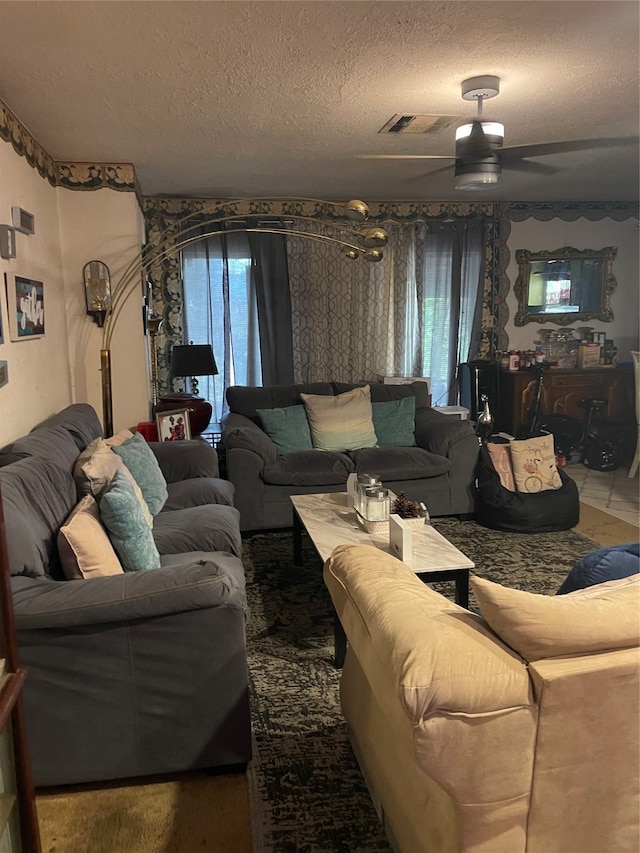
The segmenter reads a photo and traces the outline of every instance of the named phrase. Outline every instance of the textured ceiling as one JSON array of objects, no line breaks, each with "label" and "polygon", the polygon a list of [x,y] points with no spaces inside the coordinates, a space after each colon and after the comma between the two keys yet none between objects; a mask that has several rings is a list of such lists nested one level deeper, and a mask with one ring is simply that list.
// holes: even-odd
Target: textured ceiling
[{"label": "textured ceiling", "polygon": [[[638,199],[639,53],[639,5],[636,0],[512,2],[323,0],[134,2],[37,2],[0,0],[0,96],[55,160],[134,163],[143,194],[224,197],[272,196],[425,200],[631,201]],[[629,145],[539,157],[559,170],[551,176],[526,175],[505,168],[497,188],[469,193],[453,190],[453,169],[430,176],[446,160],[359,159],[362,154],[453,154],[456,122],[432,135],[382,135],[377,132],[395,112],[473,117],[476,105],[460,98],[460,82],[476,74],[496,74],[502,79],[501,95],[485,103],[485,116],[505,123],[505,146],[565,140],[636,136]]]}]

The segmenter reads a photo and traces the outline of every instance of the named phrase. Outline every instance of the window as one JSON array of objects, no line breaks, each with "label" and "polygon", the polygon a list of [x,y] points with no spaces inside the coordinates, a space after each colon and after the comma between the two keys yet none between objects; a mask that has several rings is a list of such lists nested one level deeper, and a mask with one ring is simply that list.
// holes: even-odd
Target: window
[{"label": "window", "polygon": [[242,234],[210,238],[188,247],[183,251],[184,311],[185,338],[196,343],[211,342],[219,372],[217,377],[202,377],[199,382],[200,394],[211,403],[213,410],[212,421],[219,421],[225,410],[224,390],[231,385],[261,385],[262,380],[256,296],[251,269],[252,264],[248,243]]}]

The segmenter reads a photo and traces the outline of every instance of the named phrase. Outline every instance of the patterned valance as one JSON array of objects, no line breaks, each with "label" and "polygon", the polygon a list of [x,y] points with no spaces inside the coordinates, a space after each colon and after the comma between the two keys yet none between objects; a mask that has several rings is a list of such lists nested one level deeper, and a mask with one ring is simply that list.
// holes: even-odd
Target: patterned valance
[{"label": "patterned valance", "polygon": [[[196,222],[210,216],[215,217],[216,208],[224,203],[225,215],[240,216],[268,216],[291,217],[300,216],[328,220],[344,219],[344,214],[340,212],[340,202],[330,203],[313,199],[207,199],[157,197],[144,199],[143,208],[148,227],[158,227],[162,230],[178,220],[188,218]],[[493,217],[495,205],[490,202],[372,202],[366,199],[370,212],[370,220],[381,221],[388,219],[399,221],[410,221],[421,218],[440,219],[476,216]]]},{"label": "patterned valance", "polygon": [[30,166],[34,169],[53,186],[60,186],[68,189],[88,191],[106,188],[118,191],[135,192],[140,203],[142,198],[135,174],[135,169],[132,164],[120,163],[107,164],[94,162],[82,163],[55,161],[34,138],[10,109],[0,100],[0,138],[6,142],[11,143],[16,153],[24,157]]},{"label": "patterned valance", "polygon": [[622,221],[639,215],[640,207],[637,203],[611,202],[556,202],[552,203],[536,202],[511,202],[499,205],[502,217],[508,221],[521,222],[528,218],[534,218],[540,221],[549,221],[556,218],[568,221],[575,221],[580,218],[584,218],[594,222],[607,217],[615,221]]}]

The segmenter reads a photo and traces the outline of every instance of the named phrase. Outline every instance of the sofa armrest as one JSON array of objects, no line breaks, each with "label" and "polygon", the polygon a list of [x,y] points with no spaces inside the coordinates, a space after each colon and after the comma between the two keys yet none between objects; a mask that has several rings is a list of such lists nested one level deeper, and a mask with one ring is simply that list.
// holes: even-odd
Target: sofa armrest
[{"label": "sofa armrest", "polygon": [[168,484],[194,478],[202,477],[219,478],[218,456],[214,448],[203,439],[180,442],[149,442],[149,445],[157,459],[164,477]]},{"label": "sofa armrest", "polygon": [[278,451],[273,441],[263,430],[247,417],[233,413],[231,413],[224,422],[222,439],[227,459],[233,450],[240,450],[252,452],[261,459],[264,465],[274,462],[278,456]]},{"label": "sofa armrest", "polygon": [[41,629],[71,629],[84,626],[138,621],[182,612],[223,606],[245,610],[244,573],[239,558],[223,553],[193,552],[171,558],[163,558],[163,568],[76,581],[57,581],[19,577],[11,578],[16,626],[18,630]]},{"label": "sofa armrest", "polygon": [[400,701],[409,720],[414,726],[435,715],[455,713],[477,714],[490,713],[504,708],[532,705],[533,698],[524,661],[493,635],[482,618],[459,606],[426,585],[402,562],[370,545],[339,545],[325,564],[323,575],[337,614],[344,628],[354,653],[363,664],[366,659],[371,665],[370,676],[392,701]]},{"label": "sofa armrest", "polygon": [[424,408],[416,411],[415,420],[415,433],[416,443],[419,447],[442,456],[450,458],[458,442],[467,440],[471,437],[477,446],[477,440],[474,431],[469,422],[438,412],[431,408]]},{"label": "sofa armrest", "polygon": [[[339,545],[324,566],[324,579],[349,641],[341,683],[341,703],[348,726],[359,728],[360,744],[377,728],[374,720],[383,718],[390,743],[399,742],[398,754],[406,757],[409,748],[412,762],[456,802],[466,826],[464,837],[479,838],[494,819],[502,817],[505,826],[526,825],[536,734],[536,710],[525,662],[496,637],[481,618],[460,607],[427,586],[401,561],[369,545]],[[495,835],[487,834],[488,844],[464,844],[464,849],[495,851]],[[524,851],[524,847],[506,844],[498,849]],[[457,843],[446,849],[463,849]]]}]

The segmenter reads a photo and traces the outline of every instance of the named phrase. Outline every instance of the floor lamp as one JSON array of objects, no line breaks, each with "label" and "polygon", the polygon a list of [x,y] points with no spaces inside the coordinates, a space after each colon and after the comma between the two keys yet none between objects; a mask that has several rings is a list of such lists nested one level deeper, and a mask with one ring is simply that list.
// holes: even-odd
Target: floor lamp
[{"label": "floor lamp", "polygon": [[[104,319],[102,347],[100,357],[104,433],[107,437],[113,434],[113,407],[111,361],[111,345],[114,329],[124,306],[139,288],[141,293],[142,282],[160,268],[165,260],[174,256],[187,246],[204,239],[237,233],[266,233],[297,236],[305,239],[333,244],[348,258],[354,260],[362,257],[369,262],[380,262],[383,257],[382,248],[388,244],[388,233],[378,225],[365,225],[370,214],[366,203],[356,199],[345,202],[334,202],[316,199],[263,197],[252,199],[238,199],[212,203],[199,212],[198,221],[194,223],[194,215],[188,214],[159,235],[157,245],[145,245],[139,257],[131,261],[116,284],[111,287],[109,308]],[[282,222],[273,223],[273,218],[264,223],[258,218],[268,212],[268,206],[274,202],[291,205],[291,209],[298,209],[302,203],[311,202],[321,206],[330,218],[322,218],[288,213]],[[250,223],[232,227],[240,220],[236,209],[240,203],[251,207]],[[314,231],[300,230],[299,222],[306,222],[316,226]],[[206,375],[199,373],[186,375]]]}]

